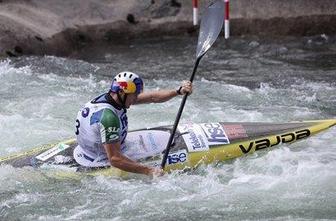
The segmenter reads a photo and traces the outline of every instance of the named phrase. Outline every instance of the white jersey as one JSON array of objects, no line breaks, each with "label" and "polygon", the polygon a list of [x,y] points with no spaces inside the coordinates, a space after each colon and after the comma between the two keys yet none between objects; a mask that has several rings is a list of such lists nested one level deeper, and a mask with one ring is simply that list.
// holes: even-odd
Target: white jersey
[{"label": "white jersey", "polygon": [[104,166],[109,165],[108,159],[103,144],[106,143],[111,143],[120,141],[122,151],[125,147],[125,139],[127,135],[128,125],[126,110],[118,106],[108,93],[102,95],[87,103],[78,113],[76,121],[76,135],[78,146],[74,152],[74,157],[77,162],[78,163],[84,166]]}]

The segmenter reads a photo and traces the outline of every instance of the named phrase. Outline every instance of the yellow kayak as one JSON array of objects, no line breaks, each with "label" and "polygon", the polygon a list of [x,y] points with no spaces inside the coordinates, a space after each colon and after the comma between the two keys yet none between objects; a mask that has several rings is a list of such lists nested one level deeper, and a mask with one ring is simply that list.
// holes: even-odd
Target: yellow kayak
[{"label": "yellow kayak", "polygon": [[[239,157],[261,150],[302,140],[336,125],[336,119],[329,119],[325,120],[318,120],[283,123],[240,122],[196,123],[183,124],[179,126],[172,145],[167,161],[165,169],[168,172],[174,170],[182,170],[188,168],[194,168],[201,164],[210,164],[216,162],[223,161]],[[0,164],[8,164],[14,167],[22,167],[29,166],[56,171],[61,176],[94,175],[127,176],[128,173],[112,167],[98,168],[86,168],[79,165],[73,160],[73,150],[77,145],[75,139],[70,139],[57,143],[49,144],[37,147],[30,150],[5,157],[0,157]],[[161,164],[162,156],[170,135],[171,126],[137,130],[129,132],[126,141],[127,150],[124,152],[127,156],[142,163],[154,166]]]}]

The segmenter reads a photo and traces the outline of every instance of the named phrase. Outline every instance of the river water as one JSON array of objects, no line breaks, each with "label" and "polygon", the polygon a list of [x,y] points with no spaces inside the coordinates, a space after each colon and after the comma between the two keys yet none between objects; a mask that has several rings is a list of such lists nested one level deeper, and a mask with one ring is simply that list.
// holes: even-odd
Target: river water
[{"label": "river water", "polygon": [[[30,168],[16,168],[6,165],[0,166],[0,220],[326,220],[336,220],[336,127],[296,144],[282,146],[227,162],[201,167],[194,171],[181,174],[175,173],[151,180],[145,177],[135,177],[126,180],[100,176],[79,179],[53,178],[38,170]],[[124,70],[138,72],[145,80],[145,90],[155,90],[159,88],[177,88],[180,81],[189,78],[195,61],[196,38],[182,37],[163,38],[118,42],[117,46],[104,45],[99,48],[85,48],[68,58],[28,56],[0,61],[0,157],[39,145],[64,139],[74,136],[74,122],[78,109],[90,99],[107,90],[114,74]],[[311,37],[274,39],[236,38],[227,41],[219,40],[201,61],[194,83],[194,92],[188,99],[181,122],[249,121],[276,122],[336,118],[336,37],[322,35]],[[180,97],[165,103],[134,106],[128,111],[130,129],[172,124],[180,102]]]}]

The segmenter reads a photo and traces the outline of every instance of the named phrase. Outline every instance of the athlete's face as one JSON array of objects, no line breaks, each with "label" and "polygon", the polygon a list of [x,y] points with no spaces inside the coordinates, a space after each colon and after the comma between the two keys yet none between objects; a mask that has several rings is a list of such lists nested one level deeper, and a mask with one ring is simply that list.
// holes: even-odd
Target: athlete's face
[{"label": "athlete's face", "polygon": [[130,108],[130,106],[136,103],[138,95],[136,94],[128,94],[125,103],[126,108]]}]

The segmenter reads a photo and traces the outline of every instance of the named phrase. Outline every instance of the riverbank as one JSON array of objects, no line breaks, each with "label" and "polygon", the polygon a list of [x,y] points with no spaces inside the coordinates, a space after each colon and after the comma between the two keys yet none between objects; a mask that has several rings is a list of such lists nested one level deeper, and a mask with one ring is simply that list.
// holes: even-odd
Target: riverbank
[{"label": "riverbank", "polygon": [[[1,0],[0,5],[0,56],[18,56],[24,54],[67,56],[86,47],[101,43],[116,44],[120,41],[135,38],[143,38],[157,36],[186,35],[197,36],[197,28],[192,25],[192,9],[191,0],[163,0],[159,1],[151,0],[146,1],[124,0],[105,1],[87,0],[58,1],[48,0]],[[312,1],[308,0],[289,1],[261,0],[257,1],[247,0],[236,0],[231,2],[231,32],[232,36],[253,35],[272,37],[272,36],[286,36],[290,35],[301,36],[325,34],[332,35],[336,33],[336,26],[334,22],[336,15],[336,2],[331,0]],[[210,1],[200,2],[201,13]]]}]

